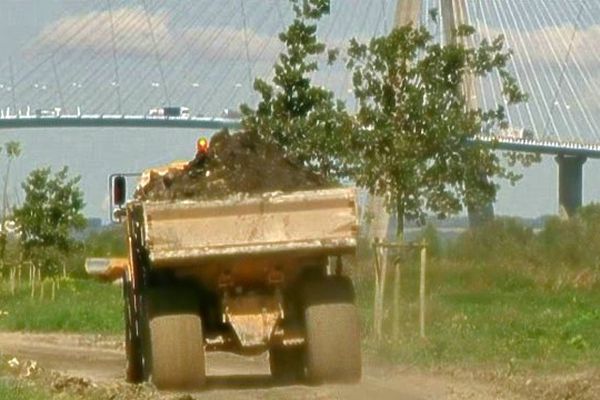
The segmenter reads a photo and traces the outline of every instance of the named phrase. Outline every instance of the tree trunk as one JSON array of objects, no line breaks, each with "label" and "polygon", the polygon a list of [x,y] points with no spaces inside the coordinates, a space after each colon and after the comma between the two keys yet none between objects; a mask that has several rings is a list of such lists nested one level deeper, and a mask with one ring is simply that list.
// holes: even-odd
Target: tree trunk
[{"label": "tree trunk", "polygon": [[396,208],[397,218],[396,241],[398,243],[403,243],[404,241],[404,225],[405,209],[402,200],[399,200]]},{"label": "tree trunk", "polygon": [[3,225],[6,220],[6,215],[8,207],[8,201],[7,197],[8,187],[8,181],[9,179],[12,160],[9,158],[5,175],[4,180],[2,210],[2,221]]}]

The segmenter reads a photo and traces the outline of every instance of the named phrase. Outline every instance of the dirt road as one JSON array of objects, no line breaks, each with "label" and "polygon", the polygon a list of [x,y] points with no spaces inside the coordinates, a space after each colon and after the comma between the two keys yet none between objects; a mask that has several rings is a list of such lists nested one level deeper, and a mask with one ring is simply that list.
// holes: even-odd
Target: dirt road
[{"label": "dirt road", "polygon": [[[192,398],[205,399],[254,399],[258,398],[281,399],[382,399],[409,400],[444,399],[452,400],[471,399],[513,399],[516,397],[502,394],[497,387],[466,380],[416,372],[401,368],[376,365],[367,360],[362,382],[355,385],[308,386],[298,385],[282,387],[275,385],[269,375],[267,357],[243,358],[227,354],[216,353],[208,355],[207,368],[210,377],[206,391],[194,394]],[[22,363],[33,359],[43,370],[60,372],[61,376],[85,380],[90,387],[122,385],[124,362],[122,343],[118,338],[106,338],[95,336],[48,334],[0,333],[0,352],[4,356],[15,357]],[[164,393],[155,395],[161,399],[191,398],[180,394]]]}]

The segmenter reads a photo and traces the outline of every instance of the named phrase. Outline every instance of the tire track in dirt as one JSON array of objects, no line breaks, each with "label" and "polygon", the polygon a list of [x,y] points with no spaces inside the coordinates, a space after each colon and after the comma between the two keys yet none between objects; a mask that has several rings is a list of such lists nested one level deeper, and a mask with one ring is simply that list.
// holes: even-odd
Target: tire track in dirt
[{"label": "tire track in dirt", "polygon": [[[303,385],[277,386],[269,375],[267,356],[244,358],[222,353],[208,353],[207,358],[207,370],[209,377],[206,391],[192,395],[199,399],[254,399],[258,398],[281,399],[377,399],[411,400],[515,399],[514,394],[507,397],[494,388],[482,384],[395,368],[383,367],[367,362],[361,383],[352,385],[307,386]],[[0,354],[24,361],[32,360],[45,370],[58,372],[67,376],[86,379],[98,387],[122,384],[125,360],[122,342],[118,337],[108,338],[90,335],[7,333],[0,333]],[[182,398],[182,394],[172,393],[160,393],[154,398],[175,399]]]}]

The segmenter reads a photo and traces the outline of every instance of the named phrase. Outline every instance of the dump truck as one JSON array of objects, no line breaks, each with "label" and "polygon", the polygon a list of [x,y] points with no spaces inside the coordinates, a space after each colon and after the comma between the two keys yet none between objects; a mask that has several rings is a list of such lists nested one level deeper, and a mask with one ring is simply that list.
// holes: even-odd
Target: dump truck
[{"label": "dump truck", "polygon": [[344,269],[344,259],[356,251],[357,211],[355,188],[344,188],[238,195],[216,200],[143,201],[123,199],[125,178],[114,177],[114,202],[118,207],[116,215],[126,224],[129,258],[123,281],[126,335],[127,380],[131,382],[151,381],[160,389],[199,389],[206,383],[205,353],[209,351],[230,352],[240,355],[256,355],[267,352],[272,376],[281,381],[304,379],[317,383],[358,381],[361,375],[361,360],[359,318],[355,304],[353,286]]}]

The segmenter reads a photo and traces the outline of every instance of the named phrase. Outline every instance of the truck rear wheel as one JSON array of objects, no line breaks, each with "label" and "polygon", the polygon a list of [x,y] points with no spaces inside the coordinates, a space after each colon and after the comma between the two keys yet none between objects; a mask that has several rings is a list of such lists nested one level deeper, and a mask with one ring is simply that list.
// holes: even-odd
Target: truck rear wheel
[{"label": "truck rear wheel", "polygon": [[158,389],[199,389],[205,384],[206,379],[202,324],[199,316],[192,314],[173,314],[171,315],[163,315],[152,318],[150,322],[151,380]]},{"label": "truck rear wheel", "polygon": [[286,347],[276,347],[269,350],[269,360],[271,375],[277,381],[281,383],[292,383],[301,380],[304,376],[304,364],[303,349],[298,347],[284,348]]},{"label": "truck rear wheel", "polygon": [[306,334],[306,366],[308,379],[314,383],[333,382],[355,382],[361,379],[361,370],[360,326],[357,309],[353,303],[354,296],[351,282],[344,278],[327,278],[307,284],[305,288],[305,309],[304,313]]}]

